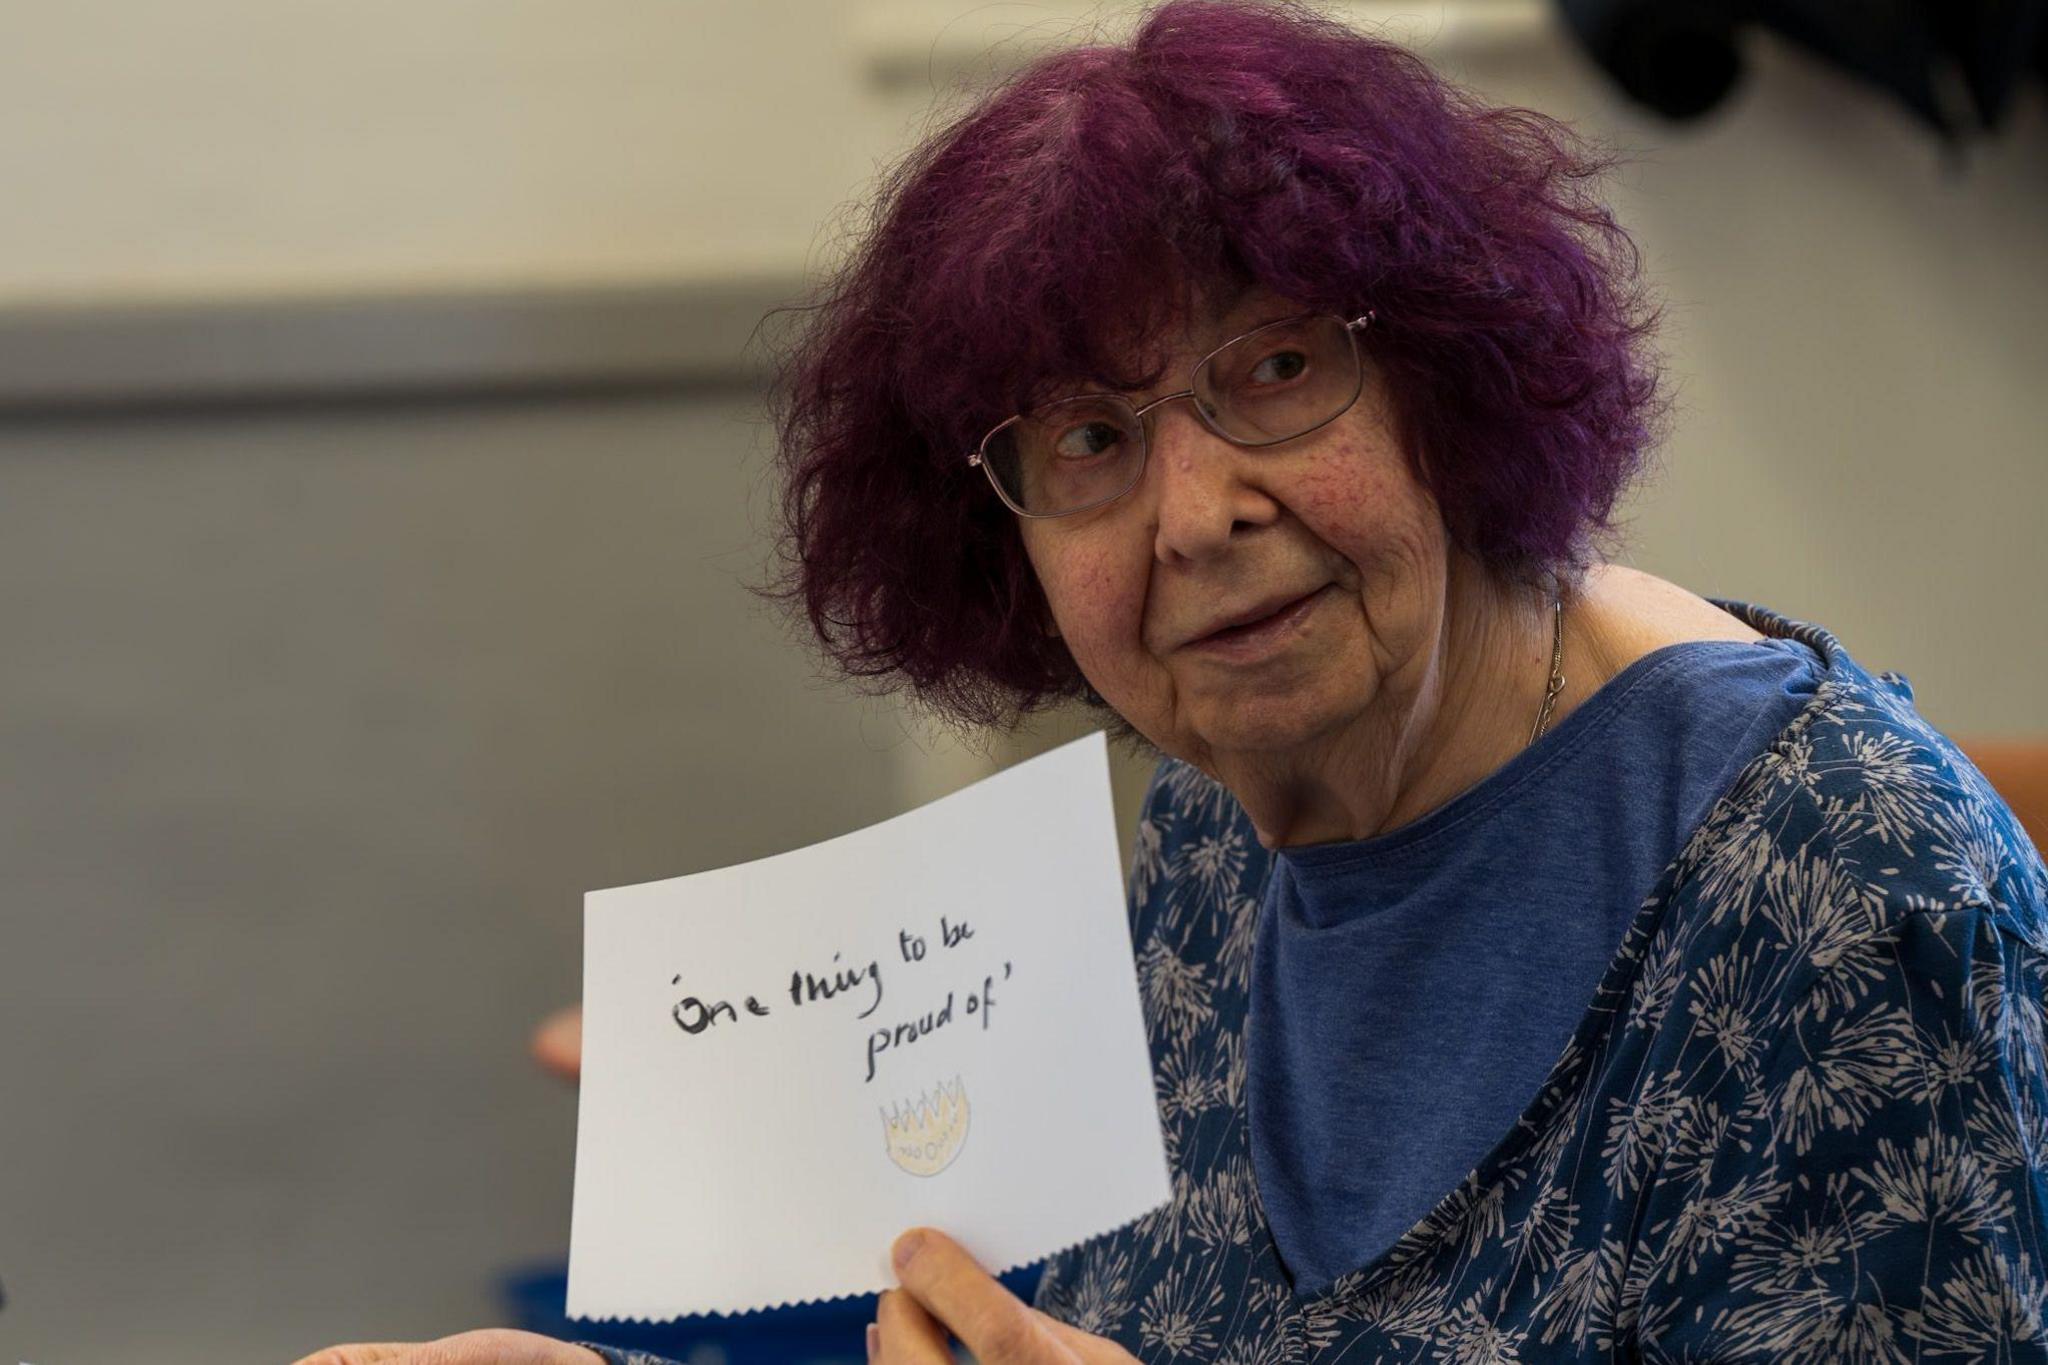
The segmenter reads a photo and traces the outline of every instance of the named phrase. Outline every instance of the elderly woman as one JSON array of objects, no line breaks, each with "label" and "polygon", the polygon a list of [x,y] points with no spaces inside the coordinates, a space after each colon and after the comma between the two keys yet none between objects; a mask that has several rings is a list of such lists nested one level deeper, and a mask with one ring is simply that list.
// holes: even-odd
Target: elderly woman
[{"label": "elderly woman", "polygon": [[[1603,561],[1611,513],[1657,436],[1662,408],[1630,243],[1588,190],[1599,164],[1548,118],[1474,103],[1402,50],[1293,9],[1189,0],[1153,11],[1129,43],[1045,57],[920,150],[892,181],[867,243],[814,313],[782,390],[791,592],[849,673],[898,679],[951,717],[982,724],[1076,697],[1164,753],[1138,828],[1131,920],[1176,1195],[1168,1208],[1053,1259],[1033,1309],[1013,1300],[937,1230],[908,1234],[868,1348],[886,1362],[943,1362],[950,1333],[984,1361],[1771,1360],[2042,1359],[2048,1102],[2042,1035],[2048,870],[1979,773],[1914,711],[1904,678],[1866,672],[1827,630]],[[534,1360],[590,1360],[580,1348],[499,1336]]]}]

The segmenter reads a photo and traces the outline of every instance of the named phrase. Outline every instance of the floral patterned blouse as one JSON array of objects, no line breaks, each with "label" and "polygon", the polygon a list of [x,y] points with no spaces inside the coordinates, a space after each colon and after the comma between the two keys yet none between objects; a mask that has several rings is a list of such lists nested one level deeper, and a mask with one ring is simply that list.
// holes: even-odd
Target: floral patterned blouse
[{"label": "floral patterned blouse", "polygon": [[1915,712],[1903,677],[1866,674],[1828,631],[1741,602],[1716,603],[1762,632],[1811,644],[1828,669],[1812,700],[1732,784],[1643,902],[1576,1032],[1522,1116],[1460,1184],[1386,1253],[1312,1297],[1293,1292],[1260,1212],[1244,1105],[1244,1028],[1252,927],[1270,862],[1234,798],[1194,769],[1169,760],[1154,778],[1137,835],[1131,926],[1176,1194],[1160,1212],[1053,1258],[1037,1306],[1140,1357],[1254,1365],[1585,1360],[1836,1362],[2047,1359],[2048,1057],[2044,1057],[2043,993],[2048,981],[2048,871],[2007,807],[1964,756]]},{"label": "floral patterned blouse", "polygon": [[1233,797],[1197,770],[1169,759],[1153,779],[1139,827],[1131,890],[1132,934],[1175,1195],[1160,1211],[1053,1257],[1037,1291],[1041,1310],[1151,1361],[1276,1365],[1613,1360],[1732,1362],[2048,1361],[2048,1067],[2043,1028],[2048,969],[2048,871],[2011,812],[1969,761],[1915,711],[1905,678],[1864,672],[1828,631],[1746,603],[1716,602],[1763,633],[1809,643],[1827,666],[1813,699],[1737,777],[1643,901],[1574,1035],[1519,1119],[1454,1190],[1381,1256],[1312,1296],[1294,1291],[1263,1217],[1247,1139],[1244,1038],[1253,927],[1271,861]]}]

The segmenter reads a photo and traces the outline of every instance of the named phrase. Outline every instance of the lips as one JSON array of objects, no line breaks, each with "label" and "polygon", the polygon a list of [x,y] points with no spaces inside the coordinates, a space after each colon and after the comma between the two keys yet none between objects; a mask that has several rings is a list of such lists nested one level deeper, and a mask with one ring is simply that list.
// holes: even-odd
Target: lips
[{"label": "lips", "polygon": [[1269,597],[1242,610],[1226,615],[1211,625],[1202,633],[1189,639],[1187,644],[1196,645],[1229,638],[1231,634],[1266,621],[1301,603],[1322,590],[1318,588],[1309,591]]}]

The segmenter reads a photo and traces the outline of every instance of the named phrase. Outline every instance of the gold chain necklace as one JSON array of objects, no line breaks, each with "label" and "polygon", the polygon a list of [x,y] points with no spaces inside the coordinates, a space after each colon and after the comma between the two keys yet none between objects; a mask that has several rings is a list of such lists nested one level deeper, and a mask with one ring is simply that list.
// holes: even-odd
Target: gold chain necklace
[{"label": "gold chain necklace", "polygon": [[1540,713],[1529,740],[1531,746],[1542,735],[1546,727],[1556,700],[1563,688],[1565,681],[1561,672],[1562,646],[1562,595],[1555,600],[1553,654],[1548,685]]}]

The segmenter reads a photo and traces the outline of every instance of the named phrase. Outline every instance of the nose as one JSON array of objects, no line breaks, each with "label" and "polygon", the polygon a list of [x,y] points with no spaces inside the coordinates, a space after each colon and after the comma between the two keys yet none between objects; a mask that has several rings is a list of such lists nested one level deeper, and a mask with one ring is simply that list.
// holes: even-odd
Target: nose
[{"label": "nose", "polygon": [[1277,501],[1245,477],[1256,454],[1225,439],[1205,425],[1192,406],[1200,399],[1166,403],[1147,415],[1153,427],[1148,435],[1147,483],[1152,487],[1155,523],[1155,558],[1162,564],[1199,562],[1227,550],[1234,535],[1272,522],[1279,512]]}]

